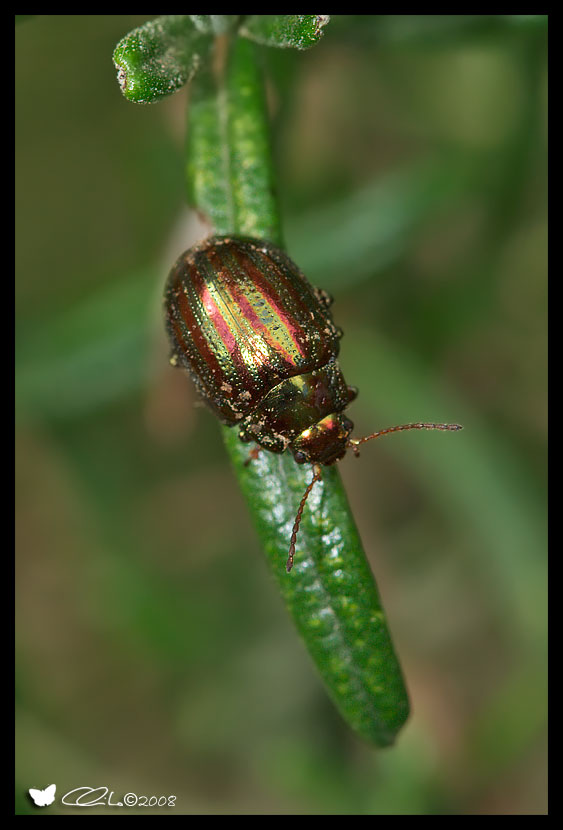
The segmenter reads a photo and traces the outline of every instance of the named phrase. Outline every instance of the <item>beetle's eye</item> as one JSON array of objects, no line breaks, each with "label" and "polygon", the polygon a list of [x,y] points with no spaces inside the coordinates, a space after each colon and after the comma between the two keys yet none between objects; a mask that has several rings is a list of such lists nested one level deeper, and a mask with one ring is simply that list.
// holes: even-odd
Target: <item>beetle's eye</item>
[{"label": "beetle's eye", "polygon": [[307,459],[307,457],[304,453],[300,451],[296,451],[294,454],[294,458],[297,463],[301,464],[306,463]]}]

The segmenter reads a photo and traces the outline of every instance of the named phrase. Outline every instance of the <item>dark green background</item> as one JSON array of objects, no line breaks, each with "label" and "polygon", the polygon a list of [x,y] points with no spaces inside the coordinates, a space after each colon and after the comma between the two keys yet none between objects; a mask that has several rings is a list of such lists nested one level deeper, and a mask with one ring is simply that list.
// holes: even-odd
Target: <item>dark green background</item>
[{"label": "dark green background", "polygon": [[[360,461],[346,459],[340,466],[385,607],[411,695],[413,713],[395,748],[379,752],[358,742],[334,711],[282,606],[226,462],[217,424],[182,377],[168,368],[160,314],[160,292],[170,264],[201,231],[185,207],[183,172],[186,91],[153,106],[134,106],[121,97],[111,59],[114,46],[143,16],[36,16],[16,28],[16,272],[17,812],[33,812],[26,789],[57,783],[57,796],[76,786],[106,786],[116,794],[177,795],[176,814],[275,813],[546,813],[546,594],[545,590],[547,121],[546,21],[540,16],[379,16],[333,18],[320,45],[306,53],[265,50],[287,249],[315,283],[332,291],[336,322],[345,330],[341,359],[347,381],[361,389],[350,411],[359,435],[406,420],[459,421],[462,434],[414,433],[393,436],[364,447]],[[44,812],[70,812],[58,802]]]}]

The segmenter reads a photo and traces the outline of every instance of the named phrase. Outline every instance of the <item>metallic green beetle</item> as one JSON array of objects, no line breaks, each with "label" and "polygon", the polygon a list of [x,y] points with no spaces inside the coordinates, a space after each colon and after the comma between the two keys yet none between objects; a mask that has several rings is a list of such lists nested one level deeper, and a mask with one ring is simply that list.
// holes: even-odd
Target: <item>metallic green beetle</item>
[{"label": "metallic green beetle", "polygon": [[203,399],[225,425],[238,426],[240,439],[277,454],[289,449],[298,464],[312,463],[314,476],[300,503],[291,540],[287,570],[292,570],[295,542],[304,505],[314,483],[321,478],[321,466],[336,463],[350,448],[357,454],[359,445],[385,433],[407,429],[460,429],[456,424],[408,424],[384,430],[361,439],[350,438],[354,423],[343,413],[358,392],[346,384],[337,360],[342,332],[333,323],[329,308],[332,301],[327,293],[313,286],[283,251],[268,242],[249,238],[215,236],[184,252],[170,271],[165,294],[166,325],[172,348],[171,362],[187,369]]}]

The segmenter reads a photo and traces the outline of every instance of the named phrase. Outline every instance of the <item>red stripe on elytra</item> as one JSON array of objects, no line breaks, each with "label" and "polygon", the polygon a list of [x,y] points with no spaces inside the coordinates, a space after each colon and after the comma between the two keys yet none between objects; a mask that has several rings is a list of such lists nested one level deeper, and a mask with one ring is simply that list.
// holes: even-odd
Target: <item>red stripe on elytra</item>
[{"label": "red stripe on elytra", "polygon": [[[223,381],[232,382],[232,378],[225,376],[224,370],[203,333],[196,317],[181,285],[180,284],[174,294],[176,302],[175,307],[180,318],[189,333],[188,337],[191,342],[186,343],[186,338],[181,335],[182,339],[183,350],[197,374],[211,401],[215,401],[216,389]],[[226,404],[231,411],[235,411],[234,406],[227,399]],[[174,327],[175,334],[179,334],[177,323]]]},{"label": "red stripe on elytra", "polygon": [[[260,290],[262,297],[272,310],[288,334],[292,342],[302,358],[306,358],[308,337],[303,327],[291,316],[284,309],[284,303],[273,282],[267,280],[250,258],[247,253],[234,249],[233,254],[242,271],[249,274],[252,283],[255,288]],[[292,295],[296,305],[300,305],[301,311],[305,308],[290,283],[285,277],[276,264],[268,260],[268,268],[275,267],[275,278],[278,283],[282,283],[285,289]],[[271,334],[268,326],[259,321],[261,326],[268,334],[268,340],[278,352],[280,347],[274,337],[270,340]],[[240,296],[247,302],[240,286],[236,283],[237,293],[237,302]],[[295,364],[295,360],[291,359],[291,364]]]},{"label": "red stripe on elytra", "polygon": [[[248,277],[241,279],[241,274],[246,276],[243,268],[247,261],[241,262],[237,256],[236,262],[242,269],[234,268],[228,257],[220,256],[227,250],[222,245],[204,252],[214,277],[213,281],[223,289],[226,304],[232,307],[234,320],[238,317],[246,322],[253,333],[261,338],[269,346],[270,353],[261,357],[258,349],[253,349],[253,366],[259,377],[258,382],[262,385],[271,375],[265,364],[274,357],[281,358],[286,366],[295,366],[295,361],[286,349],[282,348],[279,342],[273,335],[270,327],[260,319],[246,293],[250,284],[255,294],[260,289],[263,300],[270,304],[262,286],[257,287]],[[222,330],[226,330],[232,338],[232,332],[218,308],[212,315],[215,325]],[[283,323],[287,331],[290,327],[287,317],[278,313],[278,322]],[[242,369],[248,368],[243,360]],[[290,332],[294,343],[296,337]],[[208,314],[211,307],[206,307]],[[234,355],[234,350],[228,349]],[[257,383],[255,377],[252,383]],[[300,351],[297,343],[296,348]]]},{"label": "red stripe on elytra", "polygon": [[[217,335],[216,341],[212,339],[211,344],[204,340],[207,350],[220,343],[228,355],[233,367],[232,373],[225,373],[224,369],[218,362],[219,370],[216,379],[220,378],[233,386],[235,377],[239,387],[250,393],[249,401],[257,402],[263,392],[263,385],[265,378],[257,377],[253,374],[253,369],[261,369],[260,365],[249,366],[242,354],[236,335],[230,327],[223,313],[213,298],[204,274],[198,270],[195,265],[190,270],[190,282],[197,298],[201,302],[206,319],[212,324]],[[210,353],[216,361],[216,356],[214,352]],[[224,279],[225,284],[229,281]]]}]

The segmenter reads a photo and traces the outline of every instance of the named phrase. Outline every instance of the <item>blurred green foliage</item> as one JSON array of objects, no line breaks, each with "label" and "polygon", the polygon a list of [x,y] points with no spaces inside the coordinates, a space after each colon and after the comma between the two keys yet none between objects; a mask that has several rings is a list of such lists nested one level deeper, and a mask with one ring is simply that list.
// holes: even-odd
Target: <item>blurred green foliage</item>
[{"label": "blurred green foliage", "polygon": [[176,813],[544,814],[546,807],[546,592],[545,588],[546,392],[546,165],[547,77],[545,16],[333,16],[319,45],[304,54],[265,49],[287,250],[315,283],[331,290],[336,321],[345,331],[341,359],[345,377],[361,391],[350,412],[358,434],[408,420],[458,420],[466,429],[453,440],[418,432],[385,439],[340,466],[379,587],[412,699],[413,714],[395,749],[378,752],[357,742],[335,713],[294,632],[261,555],[225,459],[217,423],[196,401],[192,387],[168,368],[160,314],[160,292],[170,264],[201,230],[184,206],[183,151],[187,90],[151,108],[128,105],[119,92],[110,55],[124,33],[146,21],[144,16],[42,15],[16,28],[16,301],[17,781],[18,812],[36,812],[26,797],[27,787],[105,785],[117,794],[178,795]]}]

